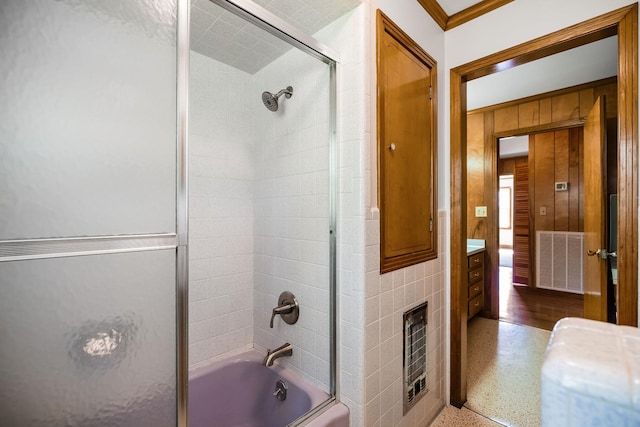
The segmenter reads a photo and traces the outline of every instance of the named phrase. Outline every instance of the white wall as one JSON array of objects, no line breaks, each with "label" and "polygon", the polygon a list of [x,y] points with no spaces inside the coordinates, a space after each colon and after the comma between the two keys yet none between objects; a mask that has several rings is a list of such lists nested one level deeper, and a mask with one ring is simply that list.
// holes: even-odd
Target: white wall
[{"label": "white wall", "polygon": [[253,232],[253,188],[254,166],[251,105],[249,101],[253,76],[192,51],[190,56],[189,173],[190,184],[189,199],[189,348],[191,369],[208,364],[214,360],[253,347],[253,255],[254,249]]},{"label": "white wall", "polygon": [[553,0],[519,0],[510,3],[463,25],[450,30],[445,33],[446,64],[449,69],[567,27],[619,8],[634,3],[627,0],[565,0],[561,2]]},{"label": "white wall", "polygon": [[[553,0],[518,0],[499,8],[468,23],[445,32],[445,61],[446,65],[444,109],[448,112],[450,107],[450,88],[449,70],[455,67],[581,22],[633,3],[627,0],[565,0],[561,2]],[[450,137],[447,131],[442,150],[450,154]],[[446,189],[450,187],[449,170],[445,175]],[[449,130],[450,118],[448,113],[445,118],[445,126]],[[450,200],[448,192],[445,203],[449,206]]]},{"label": "white wall", "polygon": [[[380,276],[379,268],[379,216],[377,206],[376,124],[375,89],[375,11],[378,6],[434,57],[438,63],[439,86],[438,97],[443,98],[442,76],[444,61],[444,34],[415,1],[381,1],[377,3],[366,0],[358,8],[316,35],[319,39],[340,53],[339,76],[339,107],[340,175],[339,226],[340,370],[339,374],[340,398],[351,409],[351,424],[355,426],[412,426],[425,425],[433,419],[444,405],[446,352],[445,328],[446,308],[446,255],[445,250],[446,212],[439,212],[439,259]],[[402,417],[402,311],[429,300],[429,360],[430,392],[406,417]],[[438,139],[444,138],[444,111],[438,104]],[[446,188],[440,184],[439,199],[443,197]]]}]

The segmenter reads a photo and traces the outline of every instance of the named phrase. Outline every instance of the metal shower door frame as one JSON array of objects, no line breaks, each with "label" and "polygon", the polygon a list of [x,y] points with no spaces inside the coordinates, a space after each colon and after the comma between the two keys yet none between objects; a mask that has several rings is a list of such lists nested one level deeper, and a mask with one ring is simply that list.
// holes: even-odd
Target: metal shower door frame
[{"label": "metal shower door frame", "polygon": [[177,95],[177,112],[176,159],[177,163],[176,172],[176,279],[176,347],[177,369],[176,383],[177,394],[176,411],[178,427],[188,427],[188,306],[189,302],[188,293],[188,109],[190,38],[189,32],[190,20],[190,0],[178,0],[177,7],[178,28],[176,53],[177,57]]},{"label": "metal shower door frame", "polygon": [[[297,425],[314,416],[336,400],[337,390],[336,378],[337,366],[337,279],[336,272],[337,242],[336,238],[337,230],[337,175],[338,167],[336,130],[337,126],[337,65],[339,58],[336,52],[274,14],[249,0],[208,0],[213,3],[255,25],[294,47],[327,64],[329,68],[329,207],[329,283],[330,305],[329,321],[330,335],[330,398],[289,425]],[[179,395],[186,396],[186,388],[183,393],[179,391]],[[187,275],[185,258],[185,266],[183,274]],[[188,365],[180,369],[186,369],[188,375]],[[186,205],[181,208],[186,210]],[[185,109],[188,103],[184,103]],[[186,400],[184,403],[186,412]],[[185,2],[189,0],[179,0]]]}]

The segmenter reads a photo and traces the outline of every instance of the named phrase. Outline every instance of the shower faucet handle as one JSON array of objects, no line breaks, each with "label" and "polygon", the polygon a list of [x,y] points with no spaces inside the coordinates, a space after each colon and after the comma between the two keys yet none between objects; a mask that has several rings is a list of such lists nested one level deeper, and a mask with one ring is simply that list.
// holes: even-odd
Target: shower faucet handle
[{"label": "shower faucet handle", "polygon": [[283,320],[288,324],[294,324],[297,322],[299,315],[299,306],[297,301],[295,297],[291,292],[285,291],[280,296],[278,302],[278,306],[273,309],[271,318],[270,323],[270,328],[273,328],[274,319],[276,315],[280,315]]},{"label": "shower faucet handle", "polygon": [[288,304],[286,305],[277,307],[272,310],[272,314],[270,322],[270,328],[273,328],[273,324],[275,316],[278,315],[291,314],[294,309],[297,306],[294,304]]}]

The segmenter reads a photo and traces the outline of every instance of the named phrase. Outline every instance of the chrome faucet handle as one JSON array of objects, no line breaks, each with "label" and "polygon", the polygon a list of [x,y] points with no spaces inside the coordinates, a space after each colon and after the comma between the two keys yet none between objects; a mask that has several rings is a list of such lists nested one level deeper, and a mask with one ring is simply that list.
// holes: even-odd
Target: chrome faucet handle
[{"label": "chrome faucet handle", "polygon": [[286,305],[277,307],[272,310],[272,314],[270,322],[270,328],[273,328],[273,324],[275,316],[278,315],[288,314],[292,312],[296,307],[296,305],[294,304],[288,304]]},{"label": "chrome faucet handle", "polygon": [[294,324],[297,322],[299,315],[299,306],[297,301],[295,297],[292,293],[285,291],[280,296],[278,302],[278,306],[272,310],[272,315],[270,321],[270,328],[273,328],[274,319],[276,315],[280,315],[284,321],[288,324]]}]

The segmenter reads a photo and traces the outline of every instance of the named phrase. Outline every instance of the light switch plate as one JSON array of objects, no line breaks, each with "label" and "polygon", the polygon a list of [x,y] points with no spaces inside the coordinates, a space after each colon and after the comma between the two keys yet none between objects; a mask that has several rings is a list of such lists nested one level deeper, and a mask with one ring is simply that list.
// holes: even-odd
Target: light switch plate
[{"label": "light switch plate", "polygon": [[487,207],[485,206],[476,206],[475,209],[475,216],[478,217],[487,217]]}]

